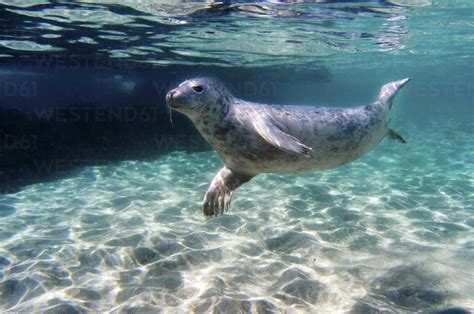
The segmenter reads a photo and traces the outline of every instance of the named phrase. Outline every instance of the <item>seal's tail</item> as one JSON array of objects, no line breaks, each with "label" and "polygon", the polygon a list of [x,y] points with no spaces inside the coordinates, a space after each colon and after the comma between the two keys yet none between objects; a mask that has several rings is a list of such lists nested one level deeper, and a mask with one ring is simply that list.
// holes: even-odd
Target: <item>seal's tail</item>
[{"label": "seal's tail", "polygon": [[391,108],[393,99],[396,95],[399,90],[409,81],[412,79],[410,78],[406,78],[404,79],[392,82],[386,84],[382,87],[378,97],[377,102],[388,105],[390,109]]}]

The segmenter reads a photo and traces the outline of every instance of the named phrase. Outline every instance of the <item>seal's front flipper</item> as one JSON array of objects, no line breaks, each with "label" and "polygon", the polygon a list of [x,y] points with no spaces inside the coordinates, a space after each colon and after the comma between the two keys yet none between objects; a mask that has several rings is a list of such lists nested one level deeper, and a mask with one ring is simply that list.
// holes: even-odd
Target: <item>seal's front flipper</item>
[{"label": "seal's front flipper", "polygon": [[212,181],[208,190],[204,198],[203,210],[205,215],[209,216],[221,214],[228,210],[231,202],[231,198],[233,191],[243,184],[249,181],[253,176],[236,173],[224,166],[217,174]]},{"label": "seal's front flipper", "polygon": [[271,145],[281,150],[286,152],[308,158],[312,157],[311,156],[312,148],[304,144],[298,139],[282,131],[279,127],[272,123],[263,119],[256,119],[254,126],[259,135],[267,142]]},{"label": "seal's front flipper", "polygon": [[391,129],[389,129],[387,135],[388,138],[394,140],[398,141],[402,143],[407,143],[405,139],[400,135],[398,133]]}]

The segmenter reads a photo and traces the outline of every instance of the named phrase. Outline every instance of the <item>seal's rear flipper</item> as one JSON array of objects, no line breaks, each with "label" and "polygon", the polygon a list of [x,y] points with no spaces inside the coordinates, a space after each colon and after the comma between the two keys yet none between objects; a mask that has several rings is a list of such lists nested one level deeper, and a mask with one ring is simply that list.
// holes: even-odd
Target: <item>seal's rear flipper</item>
[{"label": "seal's rear flipper", "polygon": [[393,99],[396,95],[399,90],[408,82],[412,79],[410,78],[406,78],[401,80],[392,82],[386,84],[382,87],[377,100],[376,103],[386,104],[387,105],[391,108]]},{"label": "seal's rear flipper", "polygon": [[389,129],[387,134],[386,136],[390,139],[398,141],[402,143],[407,143],[405,139],[400,135],[398,133],[391,129]]},{"label": "seal's rear flipper", "polygon": [[233,191],[243,184],[249,181],[253,176],[236,173],[224,166],[217,174],[212,181],[208,190],[204,198],[203,210],[205,215],[209,216],[221,214],[228,210],[231,202],[231,198]]},{"label": "seal's rear flipper", "polygon": [[266,142],[275,147],[283,151],[303,157],[310,158],[311,156],[312,148],[304,144],[298,139],[284,132],[277,126],[263,118],[254,118],[254,127],[257,132]]}]

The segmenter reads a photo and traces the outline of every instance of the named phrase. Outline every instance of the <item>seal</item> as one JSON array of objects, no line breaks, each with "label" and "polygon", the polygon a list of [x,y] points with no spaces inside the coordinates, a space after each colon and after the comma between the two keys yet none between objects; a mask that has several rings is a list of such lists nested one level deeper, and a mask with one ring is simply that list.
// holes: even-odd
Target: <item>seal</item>
[{"label": "seal", "polygon": [[300,173],[325,170],[338,167],[357,159],[371,150],[385,137],[405,143],[404,139],[389,127],[389,115],[393,100],[398,91],[408,82],[410,78],[392,82],[383,86],[377,99],[371,104],[364,106],[344,108],[274,105],[254,103],[236,98],[217,80],[203,77],[184,81],[176,88],[167,93],[166,100],[169,107],[188,116],[205,139],[217,152],[224,162],[224,166],[213,179],[204,198],[203,210],[206,215],[217,215],[228,210],[233,191],[260,173]]}]

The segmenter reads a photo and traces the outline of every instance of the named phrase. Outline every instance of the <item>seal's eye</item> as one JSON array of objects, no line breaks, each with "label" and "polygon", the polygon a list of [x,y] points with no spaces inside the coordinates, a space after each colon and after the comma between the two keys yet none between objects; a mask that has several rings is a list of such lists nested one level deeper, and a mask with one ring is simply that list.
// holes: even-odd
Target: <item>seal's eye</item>
[{"label": "seal's eye", "polygon": [[194,91],[198,93],[202,93],[203,91],[203,87],[200,85],[196,85],[192,87]]}]

